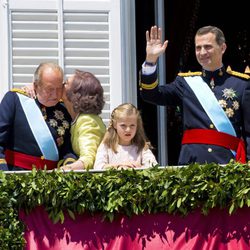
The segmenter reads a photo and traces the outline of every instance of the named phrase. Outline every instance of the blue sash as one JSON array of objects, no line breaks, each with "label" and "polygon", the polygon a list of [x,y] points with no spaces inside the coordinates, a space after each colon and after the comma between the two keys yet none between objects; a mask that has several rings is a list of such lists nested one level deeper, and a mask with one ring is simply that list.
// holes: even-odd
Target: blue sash
[{"label": "blue sash", "polygon": [[217,99],[214,94],[209,87],[203,80],[200,76],[195,76],[191,77],[184,77],[184,78],[188,84],[195,94],[200,103],[211,120],[215,126],[217,130],[217,131],[226,133],[236,137],[236,133],[233,126],[232,126],[231,122],[220,105]]},{"label": "blue sash", "polygon": [[41,111],[38,107],[34,99],[28,97],[24,95],[17,93],[24,112],[28,121],[28,123],[34,136],[43,155],[47,160],[58,161],[59,159],[58,151],[53,137],[42,115]]}]

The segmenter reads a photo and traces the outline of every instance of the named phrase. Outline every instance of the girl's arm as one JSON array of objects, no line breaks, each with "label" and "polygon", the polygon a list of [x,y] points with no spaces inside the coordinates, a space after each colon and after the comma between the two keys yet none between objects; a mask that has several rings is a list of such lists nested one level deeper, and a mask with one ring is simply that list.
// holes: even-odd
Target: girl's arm
[{"label": "girl's arm", "polygon": [[101,143],[98,148],[97,151],[95,159],[94,168],[94,169],[99,170],[107,168],[104,166],[108,165],[109,161],[108,163],[108,151],[104,144],[102,143]]},{"label": "girl's arm", "polygon": [[143,149],[142,154],[142,166],[145,167],[151,167],[157,165],[158,165],[158,163],[153,153],[150,149]]}]

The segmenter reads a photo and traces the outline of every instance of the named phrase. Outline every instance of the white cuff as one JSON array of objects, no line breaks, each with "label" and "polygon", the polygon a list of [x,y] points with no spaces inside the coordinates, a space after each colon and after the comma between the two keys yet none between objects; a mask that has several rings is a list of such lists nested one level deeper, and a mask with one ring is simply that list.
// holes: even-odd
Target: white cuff
[{"label": "white cuff", "polygon": [[142,65],[142,73],[145,75],[149,75],[153,74],[156,70],[157,65],[151,66],[147,65],[146,67],[145,63],[145,61]]}]

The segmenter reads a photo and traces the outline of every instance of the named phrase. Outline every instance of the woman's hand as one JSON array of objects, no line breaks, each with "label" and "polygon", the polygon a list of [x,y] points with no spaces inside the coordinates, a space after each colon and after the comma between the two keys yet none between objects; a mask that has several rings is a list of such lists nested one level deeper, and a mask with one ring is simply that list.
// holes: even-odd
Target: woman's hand
[{"label": "woman's hand", "polygon": [[32,84],[24,86],[20,89],[23,91],[30,97],[34,99],[36,98],[36,93],[34,87],[34,85]]},{"label": "woman's hand", "polygon": [[84,163],[82,161],[78,160],[73,163],[62,166],[60,169],[65,170],[83,170],[84,168]]}]

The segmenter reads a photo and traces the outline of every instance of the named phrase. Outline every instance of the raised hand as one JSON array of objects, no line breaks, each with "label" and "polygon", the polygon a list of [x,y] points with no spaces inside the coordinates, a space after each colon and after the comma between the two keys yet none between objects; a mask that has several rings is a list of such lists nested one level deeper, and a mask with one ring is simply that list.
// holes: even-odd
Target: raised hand
[{"label": "raised hand", "polygon": [[164,53],[167,47],[168,43],[167,39],[162,45],[162,33],[161,28],[159,28],[156,26],[152,26],[149,34],[149,31],[146,31],[146,61],[152,63],[156,63],[157,60],[160,55]]}]

